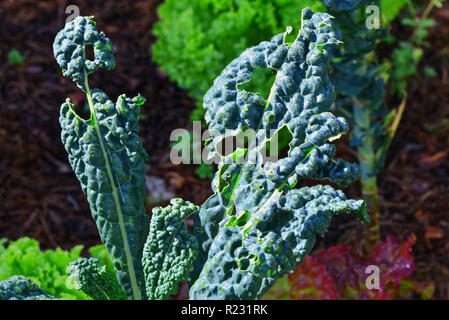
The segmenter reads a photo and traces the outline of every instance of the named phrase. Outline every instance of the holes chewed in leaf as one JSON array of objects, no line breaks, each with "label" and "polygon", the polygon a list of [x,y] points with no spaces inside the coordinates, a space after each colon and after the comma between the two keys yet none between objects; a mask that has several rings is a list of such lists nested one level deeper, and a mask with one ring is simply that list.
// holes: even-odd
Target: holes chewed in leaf
[{"label": "holes chewed in leaf", "polygon": [[237,85],[238,90],[244,90],[250,92],[259,94],[266,99],[268,98],[275,79],[276,74],[276,70],[268,68],[256,68],[253,73],[250,81]]},{"label": "holes chewed in leaf", "polygon": [[261,151],[263,158],[263,163],[266,163],[268,161],[276,161],[280,159],[286,158],[290,149],[289,145],[293,138],[292,134],[286,125],[277,130],[274,134],[272,138],[267,141],[264,147]]},{"label": "holes chewed in leaf", "polygon": [[94,49],[92,45],[90,44],[86,44],[84,48],[85,52],[85,58],[91,61],[94,61],[95,59]]}]

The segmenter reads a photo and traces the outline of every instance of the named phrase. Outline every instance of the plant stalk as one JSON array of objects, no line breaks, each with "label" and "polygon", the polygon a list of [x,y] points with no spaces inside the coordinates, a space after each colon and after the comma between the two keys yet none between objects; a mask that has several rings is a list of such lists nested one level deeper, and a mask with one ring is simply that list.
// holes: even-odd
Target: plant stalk
[{"label": "plant stalk", "polygon": [[362,180],[362,189],[363,197],[367,205],[367,209],[370,217],[371,222],[365,232],[364,241],[364,246],[363,250],[366,256],[377,246],[380,240],[380,219],[379,200],[379,196],[377,182],[377,176],[373,176],[366,179]]}]

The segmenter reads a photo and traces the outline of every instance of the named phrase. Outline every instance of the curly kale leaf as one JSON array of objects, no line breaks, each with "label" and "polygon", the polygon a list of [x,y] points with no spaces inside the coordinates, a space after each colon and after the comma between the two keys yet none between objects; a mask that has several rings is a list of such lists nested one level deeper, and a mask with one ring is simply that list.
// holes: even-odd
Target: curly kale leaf
[{"label": "curly kale leaf", "polygon": [[81,258],[75,261],[74,261],[68,266],[67,270],[70,274],[70,278],[74,283],[76,289],[81,290],[95,300],[125,300],[127,297],[122,290],[116,278],[112,274],[107,271],[105,266],[100,266],[97,259],[93,258]]},{"label": "curly kale leaf", "polygon": [[[212,138],[207,144],[214,155],[222,159],[212,185],[214,195],[206,201],[195,221],[196,236],[200,246],[199,258],[195,261],[194,283],[189,293],[192,299],[254,299],[263,294],[277,278],[294,269],[303,258],[312,248],[316,233],[322,234],[329,224],[331,215],[344,211],[355,213],[364,221],[368,219],[364,210],[364,203],[345,199],[343,194],[323,186],[291,190],[301,179],[328,179],[343,187],[359,177],[358,167],[341,160],[334,160],[335,148],[330,142],[348,131],[348,125],[345,119],[335,117],[328,111],[335,98],[332,85],[328,75],[329,59],[325,48],[339,44],[339,35],[334,29],[331,16],[306,9],[302,11],[302,25],[299,35],[293,43],[285,44],[285,34],[274,36],[271,41],[262,43],[243,52],[241,56],[233,61],[214,82],[204,98],[205,116]],[[270,68],[278,71],[269,98],[239,89],[239,85],[250,80],[255,68]],[[242,150],[226,155],[220,153],[219,146],[223,139],[241,134],[249,129],[257,130],[255,148],[243,150],[246,156],[243,164],[237,161]],[[269,143],[269,130],[290,136],[287,155],[275,162],[264,162],[259,150]]]},{"label": "curly kale leaf", "polygon": [[178,283],[185,280],[192,268],[192,264],[198,253],[198,245],[194,236],[189,234],[184,220],[199,210],[199,207],[189,202],[177,198],[170,201],[171,205],[164,208],[156,207],[153,211],[148,239],[144,248],[142,263],[145,275],[147,295],[149,299],[167,299],[169,295],[176,294],[178,287]]},{"label": "curly kale leaf", "polygon": [[350,212],[365,220],[365,207],[363,201],[347,200],[341,191],[336,191],[329,186],[317,186],[292,190],[285,194],[277,193],[273,195],[271,200],[251,215],[247,221],[244,215],[239,217],[237,221],[222,228],[216,237],[209,251],[209,258],[198,280],[190,292],[192,299],[255,299],[264,294],[274,283],[278,278],[296,269],[298,265],[313,248],[316,238],[315,234],[323,235],[326,231],[331,222],[332,215],[344,212]]},{"label": "curly kale leaf", "polygon": [[[89,17],[78,16],[73,20],[66,24],[64,28],[56,36],[53,45],[54,55],[62,70],[64,76],[69,77],[84,91],[87,92],[86,80],[88,75],[96,71],[101,68],[105,68],[111,71],[115,66],[115,60],[112,51],[112,46],[110,40],[106,38],[103,32],[98,32],[95,27],[95,22]],[[86,45],[92,45],[94,50],[95,57],[93,61],[88,60],[85,55]]]},{"label": "curly kale leaf", "polygon": [[146,100],[140,96],[131,99],[123,95],[119,97],[115,105],[101,90],[97,89],[92,92],[92,98],[94,109],[93,120],[86,121],[77,116],[72,105],[68,99],[61,107],[60,123],[62,128],[62,141],[68,153],[69,161],[88,199],[93,217],[96,222],[101,238],[109,253],[117,273],[117,278],[127,294],[136,298],[136,290],[144,297],[144,278],[141,263],[143,246],[148,232],[149,218],[145,213],[144,201],[145,195],[145,169],[144,158],[147,156],[138,135],[138,119],[140,111],[140,105]]},{"label": "curly kale leaf", "polygon": [[0,282],[0,300],[55,300],[56,298],[51,296],[47,294],[35,284],[35,283],[23,276],[13,276],[6,280]]},{"label": "curly kale leaf", "polygon": [[[66,25],[57,35],[54,42],[54,54],[65,75],[71,77],[86,94],[91,114],[89,121],[84,120],[75,113],[74,108],[68,99],[61,107],[60,123],[62,128],[62,140],[69,155],[69,160],[87,197],[102,240],[108,251],[117,273],[117,277],[125,292],[131,298],[140,299],[145,297],[144,279],[141,261],[143,247],[148,231],[149,219],[145,214],[144,202],[145,192],[144,160],[147,156],[138,135],[138,123],[140,107],[146,100],[140,95],[131,99],[122,94],[115,105],[101,90],[96,89],[91,92],[88,82],[88,75],[103,67],[111,70],[115,65],[111,43],[102,32],[95,30],[95,22],[90,18],[78,17]],[[86,60],[86,45],[94,45],[95,61]]]}]

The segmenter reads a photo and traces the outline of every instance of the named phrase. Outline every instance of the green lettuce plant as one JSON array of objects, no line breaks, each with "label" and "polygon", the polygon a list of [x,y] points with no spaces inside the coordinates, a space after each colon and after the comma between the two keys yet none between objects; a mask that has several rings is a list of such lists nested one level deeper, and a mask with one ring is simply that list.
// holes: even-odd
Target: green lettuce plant
[{"label": "green lettuce plant", "polygon": [[408,3],[408,1],[394,1],[391,9],[379,0],[350,0],[346,1],[322,0],[328,7],[327,11],[335,17],[335,23],[342,36],[343,46],[331,49],[330,54],[332,58],[331,79],[339,96],[336,102],[336,111],[346,117],[353,127],[351,134],[351,145],[357,149],[357,154],[361,171],[361,188],[372,221],[365,238],[365,253],[369,253],[380,241],[380,223],[379,194],[377,182],[377,176],[384,167],[387,152],[397,129],[405,107],[405,99],[397,110],[389,111],[385,104],[385,83],[382,77],[382,67],[376,63],[374,51],[379,40],[386,38],[386,29],[380,27],[380,20],[377,28],[368,28],[366,24],[367,18],[366,5],[373,5],[383,9],[390,19],[394,17],[402,6]]},{"label": "green lettuce plant", "polygon": [[[26,237],[14,241],[0,240],[0,282],[18,274],[28,278],[50,295],[58,298],[70,300],[88,299],[90,297],[70,284],[69,275],[66,271],[70,263],[80,258],[83,246],[79,245],[67,251],[60,248],[42,251],[39,244],[36,240]],[[114,274],[113,267],[104,246],[100,245],[89,248],[90,255],[98,260],[100,265],[105,267],[108,273]]]},{"label": "green lettuce plant", "polygon": [[8,241],[5,239],[0,240],[0,281],[5,280],[14,275],[20,275],[28,278],[35,282],[37,285],[50,295],[66,299],[88,299],[88,296],[74,288],[68,288],[66,284],[68,276],[66,270],[69,263],[79,258],[82,250],[84,246],[76,246],[69,251],[65,251],[59,248],[55,250],[49,250],[42,252],[38,242],[33,239],[25,237],[14,241]]},{"label": "green lettuce plant", "polygon": [[[399,46],[393,49],[390,61],[385,62],[389,69],[391,90],[393,94],[402,97],[412,79],[417,75],[419,66],[421,63],[424,51],[429,45],[425,39],[429,33],[428,29],[435,26],[436,21],[428,17],[434,7],[441,8],[444,4],[439,0],[429,0],[420,16],[415,4],[409,0],[407,3],[408,11],[406,16],[399,21],[404,28],[411,30],[411,35],[403,41],[399,41]],[[432,68],[428,66],[424,66],[424,72],[427,77],[433,77],[437,75],[436,71]],[[389,41],[398,41],[392,35]],[[417,7],[421,9],[421,4]]]},{"label": "green lettuce plant", "polygon": [[[329,14],[303,9],[301,17],[301,28],[296,37],[289,42],[289,30],[246,50],[225,68],[204,97],[205,119],[212,137],[205,143],[212,154],[221,159],[212,183],[212,196],[200,207],[182,199],[172,199],[170,206],[154,209],[151,221],[144,211],[144,151],[138,135],[139,109],[145,100],[140,96],[130,99],[122,94],[115,105],[100,89],[90,90],[87,79],[89,74],[103,67],[110,69],[114,66],[111,43],[102,32],[97,31],[91,17],[79,17],[67,24],[57,35],[54,44],[55,56],[65,75],[71,77],[87,95],[91,112],[90,118],[86,120],[79,117],[68,99],[61,107],[62,140],[69,155],[69,160],[87,197],[102,240],[115,267],[116,277],[109,277],[94,259],[81,258],[70,265],[71,277],[79,288],[96,299],[164,299],[177,292],[178,283],[189,280],[191,299],[256,299],[264,294],[277,279],[295,270],[313,248],[317,234],[323,235],[329,226],[333,215],[348,212],[365,222],[369,221],[363,200],[347,200],[343,192],[328,185],[295,188],[307,179],[328,180],[343,188],[359,177],[359,166],[334,158],[336,148],[331,142],[347,132],[350,127],[344,118],[334,116],[329,110],[335,98],[333,85],[329,77],[329,56],[327,50],[340,44],[339,35]],[[268,97],[241,89],[240,85],[249,81],[256,68],[275,70],[276,76]],[[224,156],[218,147],[223,140],[252,129],[258,132],[254,148],[239,148]],[[270,131],[288,138],[288,143],[277,149],[271,145]],[[8,289],[6,298],[32,298],[36,290],[26,292],[27,285],[19,294]],[[268,147],[280,160],[265,161],[261,150]],[[95,61],[86,60],[84,53],[86,44],[94,47]],[[194,216],[193,234],[189,232],[184,220]],[[10,289],[17,281],[13,279],[0,284]]]}]

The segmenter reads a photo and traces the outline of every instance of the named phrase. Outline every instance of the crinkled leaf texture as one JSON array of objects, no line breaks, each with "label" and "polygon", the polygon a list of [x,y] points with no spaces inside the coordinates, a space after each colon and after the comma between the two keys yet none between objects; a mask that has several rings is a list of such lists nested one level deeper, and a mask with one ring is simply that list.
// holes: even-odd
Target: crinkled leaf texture
[{"label": "crinkled leaf texture", "polygon": [[310,255],[307,255],[304,260],[292,274],[289,274],[287,278],[291,285],[289,296],[291,300],[303,300],[307,299],[312,300],[336,300],[339,296],[334,282],[332,278],[326,270],[325,266],[320,263],[317,259]]},{"label": "crinkled leaf texture", "polygon": [[106,270],[106,266],[101,266],[96,258],[81,258],[69,264],[67,270],[70,274],[70,279],[74,282],[76,290],[81,290],[95,300],[125,300],[127,297],[122,290],[115,276],[114,276]]},{"label": "crinkled leaf texture", "polygon": [[[89,17],[78,16],[73,20],[67,23],[64,28],[56,36],[53,45],[54,55],[62,70],[64,76],[69,77],[84,91],[88,90],[85,81],[88,75],[96,71],[101,68],[105,68],[111,71],[115,66],[115,60],[112,51],[112,46],[110,40],[106,38],[103,32],[98,32],[95,27],[95,22]],[[86,45],[92,45],[94,50],[95,57],[93,61],[88,60],[85,56]]]},{"label": "crinkled leaf texture", "polygon": [[[200,245],[200,251],[192,278],[197,279],[189,291],[192,299],[254,299],[260,297],[273,283],[276,279],[295,269],[314,245],[316,234],[323,234],[330,224],[332,215],[342,212],[351,212],[366,221],[367,217],[363,201],[347,200],[342,192],[327,186],[308,187],[292,190],[293,186],[301,179],[328,179],[343,187],[359,177],[358,167],[341,160],[334,160],[335,147],[328,142],[348,131],[348,125],[344,118],[338,118],[327,112],[334,100],[333,88],[328,76],[328,56],[324,46],[339,44],[339,37],[332,25],[332,18],[329,14],[313,13],[309,8],[302,11],[302,27],[296,40],[290,44],[284,43],[284,34],[276,35],[269,41],[248,49],[230,64],[216,80],[204,98],[205,116],[212,138],[207,144],[213,154],[221,157],[219,168],[212,184],[214,195],[208,199],[195,219],[195,234]],[[242,163],[234,161],[236,153],[228,156],[221,155],[217,148],[221,140],[249,128],[257,130],[256,148],[248,151],[246,161]],[[270,129],[285,132],[286,127],[291,135],[287,156],[275,162],[263,162],[259,149],[267,144]],[[271,68],[278,72],[268,100],[256,94],[239,89],[238,85],[249,81],[255,68]]]},{"label": "crinkled leaf texture", "polygon": [[[313,0],[288,1],[284,0],[246,0],[240,1],[206,0],[165,0],[158,8],[159,21],[154,25],[152,31],[158,39],[152,47],[153,53],[152,57],[167,74],[173,80],[181,87],[186,89],[198,101],[202,101],[204,95],[212,84],[214,80],[231,61],[247,48],[259,43],[259,42],[285,30],[285,26],[298,23],[298,13],[304,8],[309,7],[318,11],[324,12],[325,8],[319,1]],[[253,80],[260,84],[268,78],[261,77]]]},{"label": "crinkled leaf texture", "polygon": [[189,272],[191,271],[193,262],[196,258],[198,253],[198,244],[194,236],[189,234],[185,222],[186,218],[199,211],[199,207],[187,201],[176,198],[170,201],[171,205],[164,208],[156,207],[153,211],[150,227],[149,235],[144,247],[142,263],[145,275],[147,295],[149,299],[167,299],[169,295],[176,294],[178,287],[178,283],[186,279]]},{"label": "crinkled leaf texture", "polygon": [[413,233],[406,241],[400,242],[395,236],[387,236],[386,242],[382,242],[370,253],[370,261],[381,268],[383,277],[383,281],[387,282],[390,281],[396,284],[400,283],[401,279],[408,277],[415,271],[415,266],[412,254],[412,247],[416,241],[416,237]]},{"label": "crinkled leaf texture", "polygon": [[141,263],[142,252],[149,226],[149,218],[145,213],[144,201],[145,195],[145,167],[144,160],[147,156],[138,135],[138,119],[140,111],[140,105],[146,100],[140,96],[131,99],[121,94],[115,105],[100,89],[96,89],[91,93],[95,111],[94,124],[98,125],[98,132],[91,120],[87,121],[78,117],[74,111],[73,106],[68,99],[61,107],[60,122],[62,129],[62,141],[68,153],[69,161],[80,183],[83,190],[87,195],[91,210],[102,240],[109,253],[117,273],[117,277],[125,292],[131,297],[133,280],[144,298],[145,294],[144,278]]},{"label": "crinkled leaf texture", "polygon": [[23,276],[13,276],[6,280],[0,282],[0,300],[55,300],[55,298],[47,294],[35,284],[35,283]]}]

